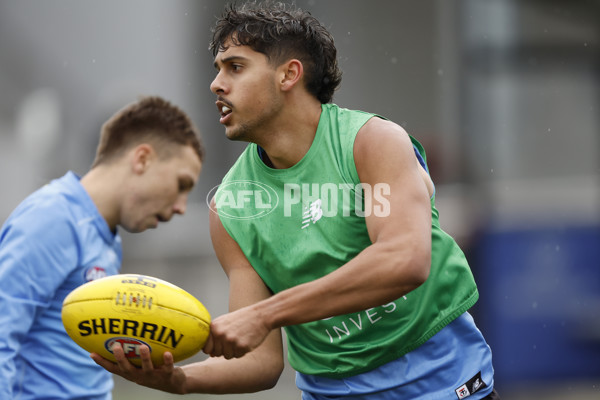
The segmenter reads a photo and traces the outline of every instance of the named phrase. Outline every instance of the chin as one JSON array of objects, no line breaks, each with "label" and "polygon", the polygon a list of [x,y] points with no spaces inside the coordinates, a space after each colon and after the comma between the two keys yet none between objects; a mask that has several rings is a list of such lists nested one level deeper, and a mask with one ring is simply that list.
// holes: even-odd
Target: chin
[{"label": "chin", "polygon": [[238,141],[249,142],[251,141],[249,137],[242,132],[238,130],[226,130],[226,136],[229,140],[234,141]]},{"label": "chin", "polygon": [[130,233],[140,233],[145,231],[149,229],[154,229],[158,226],[157,222],[156,224],[144,226],[122,226],[122,228],[126,231]]},{"label": "chin", "polygon": [[238,136],[236,132],[234,130],[226,128],[225,133],[227,139],[232,140],[238,140],[237,136]]}]

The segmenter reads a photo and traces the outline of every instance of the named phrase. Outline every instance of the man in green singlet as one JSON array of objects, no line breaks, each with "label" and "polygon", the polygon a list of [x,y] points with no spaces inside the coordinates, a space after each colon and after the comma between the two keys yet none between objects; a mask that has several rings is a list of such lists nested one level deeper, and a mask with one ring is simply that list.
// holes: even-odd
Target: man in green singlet
[{"label": "man in green singlet", "polygon": [[176,393],[241,393],[273,388],[283,370],[282,327],[287,332],[290,365],[298,372],[296,381],[304,399],[496,399],[490,350],[467,310],[478,300],[477,289],[466,259],[455,241],[441,229],[434,203],[434,185],[429,176],[424,149],[397,124],[375,114],[344,109],[330,102],[341,80],[332,36],[313,16],[290,5],[250,3],[239,7],[229,6],[217,22],[211,44],[217,74],[211,85],[227,138],[250,143],[225,177],[211,204],[210,228],[215,251],[230,281],[230,313],[215,318],[204,351],[212,357],[205,361],[176,368],[167,352],[164,367],[154,369],[144,348],[144,368],[135,370],[116,349],[117,365],[95,358],[104,368],[144,385]]}]

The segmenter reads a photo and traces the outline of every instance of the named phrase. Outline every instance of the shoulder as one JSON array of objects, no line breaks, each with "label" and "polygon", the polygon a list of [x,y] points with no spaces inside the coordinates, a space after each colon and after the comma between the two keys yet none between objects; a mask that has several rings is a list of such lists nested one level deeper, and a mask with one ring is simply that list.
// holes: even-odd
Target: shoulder
[{"label": "shoulder", "polygon": [[399,125],[391,121],[377,117],[372,117],[359,129],[354,145],[354,156],[357,161],[375,157],[380,158],[378,155],[397,152],[398,155],[407,154],[413,154],[411,139],[407,132]]},{"label": "shoulder", "polygon": [[368,121],[376,115],[374,114],[363,111],[344,108],[332,103],[322,105],[323,112],[322,117],[328,118],[331,122],[339,127],[341,131],[343,131],[353,126],[359,129]]},{"label": "shoulder", "polygon": [[76,222],[68,201],[62,193],[54,191],[48,185],[35,192],[23,201],[13,212],[9,217],[3,227],[1,239],[4,245],[10,239],[24,238],[27,242],[27,246],[37,247],[49,244],[56,245],[62,243],[72,243],[76,227]]},{"label": "shoulder", "polygon": [[17,277],[33,277],[39,282],[43,281],[45,285],[39,287],[42,292],[38,293],[43,302],[53,294],[45,291],[50,288],[58,287],[65,274],[69,273],[77,264],[80,256],[81,243],[76,221],[72,218],[64,202],[58,199],[35,198],[37,199],[24,202],[5,223],[0,234],[0,263],[6,272]]},{"label": "shoulder", "polygon": [[373,114],[372,116],[361,128],[358,133],[359,136],[374,136],[378,138],[384,138],[388,136],[404,138],[410,142],[409,134],[399,124]]}]

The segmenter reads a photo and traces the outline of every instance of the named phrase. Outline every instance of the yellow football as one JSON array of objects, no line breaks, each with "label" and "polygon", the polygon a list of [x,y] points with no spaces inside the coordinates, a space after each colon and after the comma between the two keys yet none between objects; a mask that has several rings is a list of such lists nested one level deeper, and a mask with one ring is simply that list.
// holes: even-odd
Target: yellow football
[{"label": "yellow football", "polygon": [[144,344],[150,348],[152,360],[155,366],[163,364],[163,355],[165,351],[171,352],[176,362],[192,356],[202,349],[208,337],[211,318],[209,313],[200,301],[184,290],[166,281],[148,276],[133,274],[120,274],[106,277],[89,282],[72,291],[64,300],[62,310],[62,320],[67,333],[76,343],[89,352],[95,352],[107,359],[115,361],[111,348],[116,342],[121,344],[129,360],[136,365],[141,365],[139,347]]}]

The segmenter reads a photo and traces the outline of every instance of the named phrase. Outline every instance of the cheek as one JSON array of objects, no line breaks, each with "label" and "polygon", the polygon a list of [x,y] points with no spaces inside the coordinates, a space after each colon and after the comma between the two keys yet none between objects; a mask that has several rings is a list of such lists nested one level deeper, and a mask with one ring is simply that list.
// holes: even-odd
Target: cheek
[{"label": "cheek", "polygon": [[150,191],[137,191],[129,193],[130,195],[123,210],[124,218],[132,223],[141,219],[151,213],[155,213],[157,205],[156,204],[158,195]]},{"label": "cheek", "polygon": [[163,187],[148,196],[144,201],[140,202],[140,208],[144,211],[149,214],[153,214],[167,212],[173,207],[177,200],[179,194],[177,189]]},{"label": "cheek", "polygon": [[160,171],[156,171],[151,177],[153,179],[146,179],[140,182],[134,187],[130,188],[128,198],[128,211],[138,219],[164,212],[176,202],[178,196],[179,190],[177,182],[171,175]]},{"label": "cheek", "polygon": [[247,105],[249,110],[256,110],[264,112],[265,106],[268,106],[273,100],[276,93],[275,88],[270,81],[264,81],[253,82],[247,85],[242,92],[241,90],[243,102]]},{"label": "cheek", "polygon": [[175,191],[174,185],[168,185],[166,184],[171,178],[162,173],[157,173],[150,179],[145,180],[142,185],[138,186],[136,190],[131,193],[134,200],[135,205],[146,208],[154,206],[164,201],[164,199],[171,196],[173,191]]},{"label": "cheek", "polygon": [[125,204],[122,210],[122,219],[130,224],[134,223],[134,221],[139,220],[144,211],[147,207],[146,203],[143,198],[136,194],[132,193]]}]

